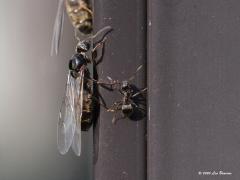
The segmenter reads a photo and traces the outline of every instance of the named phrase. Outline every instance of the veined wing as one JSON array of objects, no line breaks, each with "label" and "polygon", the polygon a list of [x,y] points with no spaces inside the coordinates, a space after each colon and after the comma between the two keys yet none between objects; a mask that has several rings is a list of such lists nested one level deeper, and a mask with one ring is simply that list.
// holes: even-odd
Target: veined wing
[{"label": "veined wing", "polygon": [[76,119],[75,114],[76,116],[75,107],[76,85],[76,81],[71,75],[69,71],[68,78],[66,88],[66,94],[64,100],[63,100],[59,115],[58,130],[58,149],[61,154],[66,154],[71,146],[74,135],[74,134],[76,127]]},{"label": "veined wing", "polygon": [[72,143],[72,148],[74,152],[77,156],[80,156],[81,152],[81,122],[82,116],[83,104],[83,100],[84,82],[84,69],[80,71],[80,76],[77,78],[76,83],[76,89],[77,95],[75,101],[75,106],[76,112],[75,110],[76,116],[76,126],[74,135]]},{"label": "veined wing", "polygon": [[60,43],[62,35],[63,30],[64,14],[64,0],[59,0],[58,5],[57,13],[56,16],[54,26],[52,40],[51,50],[51,54],[52,56],[55,52],[56,56],[58,53]]}]

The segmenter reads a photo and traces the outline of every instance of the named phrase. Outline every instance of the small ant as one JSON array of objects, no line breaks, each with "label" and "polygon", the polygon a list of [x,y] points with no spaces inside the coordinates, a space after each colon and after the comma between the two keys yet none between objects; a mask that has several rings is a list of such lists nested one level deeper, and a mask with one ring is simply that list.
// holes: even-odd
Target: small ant
[{"label": "small ant", "polygon": [[[108,78],[109,82],[96,81],[96,83],[105,88],[111,91],[117,90],[122,96],[122,99],[119,101],[114,102],[112,106],[108,107],[107,107],[105,103],[103,104],[102,104],[107,111],[107,112],[111,112],[115,113],[115,114],[112,121],[115,124],[118,119],[123,119],[129,117],[131,117],[136,111],[137,110],[141,109],[145,111],[146,110],[140,107],[139,106],[136,101],[136,97],[142,94],[146,91],[147,91],[147,88],[145,88],[141,90],[136,90],[133,85],[128,82],[132,81],[134,79],[137,73],[141,68],[142,70],[142,66],[139,66],[133,76],[132,76],[127,80],[120,81],[118,80],[114,80],[110,77],[108,75],[107,80]],[[122,115],[122,117],[118,118],[116,118],[116,113],[118,112],[121,111]]]}]

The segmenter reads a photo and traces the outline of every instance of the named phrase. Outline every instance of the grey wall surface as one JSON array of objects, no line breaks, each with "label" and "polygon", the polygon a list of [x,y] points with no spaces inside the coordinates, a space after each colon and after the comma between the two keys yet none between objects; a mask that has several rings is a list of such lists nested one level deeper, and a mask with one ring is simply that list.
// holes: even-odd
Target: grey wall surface
[{"label": "grey wall surface", "polygon": [[[240,175],[240,130],[240,41],[240,1],[236,0],[151,0],[148,2],[149,8],[149,31],[148,36],[149,40],[148,63],[149,106],[148,137],[148,180],[197,180],[204,179],[213,180],[217,179],[232,180],[239,179]],[[219,173],[219,171],[230,172],[233,175],[215,175],[214,171]],[[211,175],[201,175],[203,171],[212,173]]]},{"label": "grey wall surface", "polygon": [[59,56],[49,57],[50,49],[52,29],[57,7],[57,0],[17,0],[13,1],[3,0],[0,6],[0,180],[65,180],[90,179],[91,147],[91,135],[84,135],[84,150],[80,158],[74,156],[72,151],[65,156],[60,155],[57,150],[56,143],[56,135],[57,131],[56,126],[58,119],[58,112],[62,98],[64,94],[66,78],[68,59],[72,54],[74,49],[74,43],[72,35],[72,28],[67,19],[65,20],[64,37]]}]

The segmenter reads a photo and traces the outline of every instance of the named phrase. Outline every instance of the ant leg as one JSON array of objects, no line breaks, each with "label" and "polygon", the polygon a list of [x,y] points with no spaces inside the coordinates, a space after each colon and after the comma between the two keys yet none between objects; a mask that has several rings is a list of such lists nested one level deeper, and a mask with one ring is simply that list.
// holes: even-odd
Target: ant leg
[{"label": "ant leg", "polygon": [[[104,54],[105,48],[105,42],[107,38],[105,36],[104,39],[100,42],[97,43],[95,47],[91,50],[92,56],[92,62],[95,66],[95,67],[102,62]],[[100,55],[98,55],[98,48],[101,48],[100,53]]]},{"label": "ant leg", "polygon": [[113,124],[116,124],[116,122],[118,119],[117,117],[116,119],[117,113],[120,109],[121,105],[122,107],[122,103],[120,100],[119,102],[115,102],[112,106],[113,107],[109,108],[108,112],[113,112],[114,114],[112,121]]},{"label": "ant leg", "polygon": [[115,112],[112,120],[112,124],[116,124],[116,112]]},{"label": "ant leg", "polygon": [[92,49],[92,53],[94,53],[97,49],[98,48],[101,46],[103,49],[104,45],[104,44],[107,39],[105,36],[102,41],[98,42],[94,48]]},{"label": "ant leg", "polygon": [[[92,40],[104,32],[105,32],[103,36],[104,37],[114,29],[110,26],[106,26],[104,27],[97,32],[93,35],[89,37],[88,37],[81,41],[91,41]],[[101,39],[103,39],[102,37]]]},{"label": "ant leg", "polygon": [[109,91],[113,91],[113,90],[117,88],[115,86],[119,83],[117,82],[110,82],[98,81],[97,84],[101,87]]},{"label": "ant leg", "polygon": [[110,109],[108,108],[107,107],[106,103],[102,95],[98,92],[98,96],[100,100],[102,103],[103,104],[104,104],[105,109]]},{"label": "ant leg", "polygon": [[85,79],[90,81],[98,85],[102,86],[106,85],[104,86],[108,85],[112,86],[116,84],[120,84],[119,83],[118,81],[108,82],[101,80],[97,80],[93,78],[86,78],[85,76]]},{"label": "ant leg", "polygon": [[115,111],[111,111],[115,113],[114,114],[112,121],[113,125],[114,123],[115,125],[118,120],[126,118],[125,115],[119,118],[115,117],[117,116],[117,112],[119,111],[122,106],[122,102],[120,100],[119,102],[115,102],[112,107],[113,107],[113,110]]},{"label": "ant leg", "polygon": [[136,108],[141,110],[145,111],[147,110],[143,108],[138,106],[136,103],[132,102],[132,103]]},{"label": "ant leg", "polygon": [[110,91],[114,91],[113,90],[118,88],[116,86],[120,84],[118,80],[114,80],[108,76],[109,77],[107,77],[109,81],[108,82],[106,81],[101,81],[101,80],[96,83],[101,86],[101,87],[106,89]]},{"label": "ant leg", "polygon": [[125,115],[121,116],[123,117],[117,118],[116,119],[116,114],[115,114],[112,120],[113,125],[114,124],[118,123],[116,122],[119,121],[119,120],[127,118],[127,116]]},{"label": "ant leg", "polygon": [[93,100],[103,107],[107,110],[108,110],[108,108],[105,102],[106,101],[104,101],[100,98],[101,99],[100,101],[97,97],[93,96],[92,95]]},{"label": "ant leg", "polygon": [[120,101],[116,102],[108,109],[108,112],[114,112],[119,111],[121,106],[122,106],[122,102]]},{"label": "ant leg", "polygon": [[141,90],[133,95],[132,94],[132,98],[133,98],[141,94],[146,91],[147,91],[147,88],[145,88]]},{"label": "ant leg", "polygon": [[108,82],[100,80],[92,79],[94,78],[85,77],[86,80],[91,81],[91,82],[96,84],[97,85],[98,85],[103,88],[109,91],[112,91],[117,88],[115,86],[119,84],[119,83],[118,81]]},{"label": "ant leg", "polygon": [[105,45],[102,46],[101,55],[98,57],[96,57],[95,62],[95,66],[98,66],[103,60],[104,53],[105,49]]},{"label": "ant leg", "polygon": [[135,77],[139,70],[140,71],[142,69],[143,65],[140,65],[130,78],[129,77],[128,81],[132,81]]}]

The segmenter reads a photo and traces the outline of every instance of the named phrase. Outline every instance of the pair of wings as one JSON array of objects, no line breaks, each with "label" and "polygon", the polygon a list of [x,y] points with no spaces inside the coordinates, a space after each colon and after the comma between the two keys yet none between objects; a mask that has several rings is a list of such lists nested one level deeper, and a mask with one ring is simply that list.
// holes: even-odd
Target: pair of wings
[{"label": "pair of wings", "polygon": [[60,45],[60,41],[62,36],[64,20],[64,14],[65,8],[64,1],[66,0],[59,0],[58,3],[58,7],[56,16],[54,26],[52,40],[51,51],[51,55],[58,54],[59,47]]},{"label": "pair of wings", "polygon": [[84,74],[84,70],[80,70],[80,75],[77,79],[73,78],[69,71],[68,76],[66,88],[66,94],[64,99],[63,100],[61,108],[59,115],[58,130],[58,149],[61,154],[66,154],[70,148],[71,146],[74,153],[78,156],[80,156],[81,152],[81,123],[83,104],[83,98]]}]

